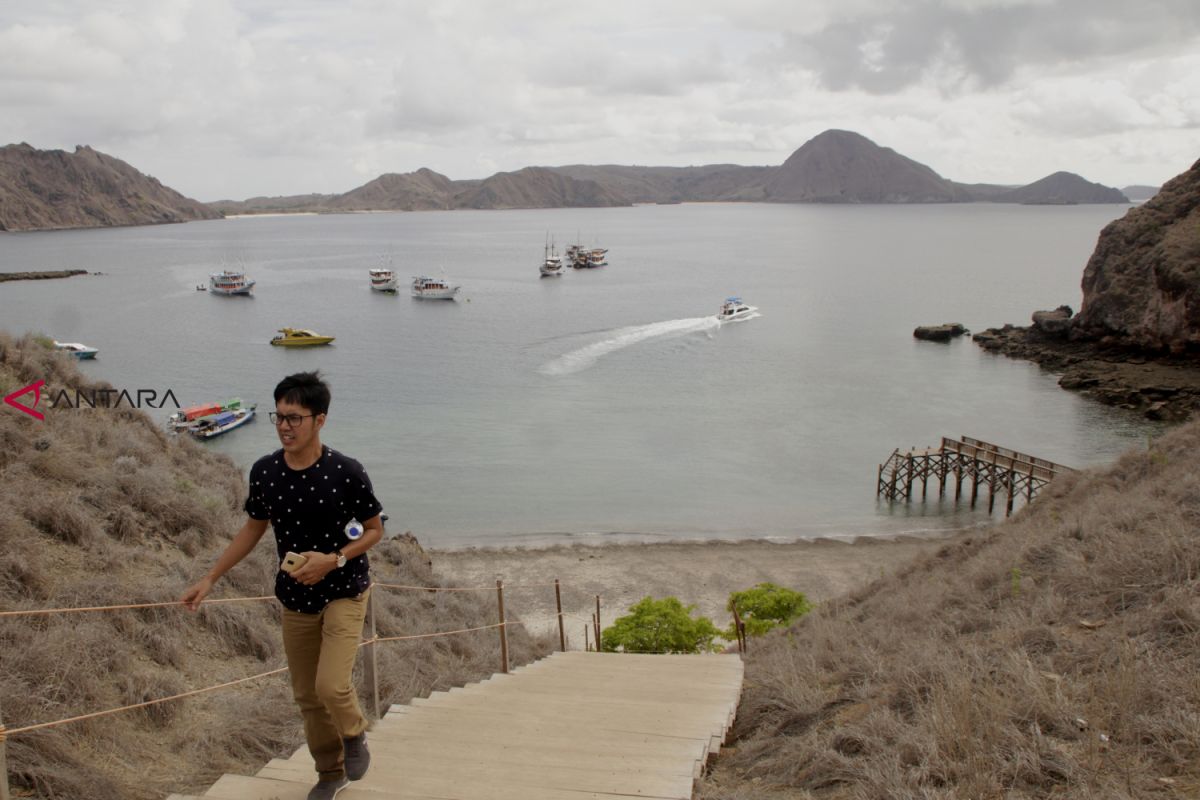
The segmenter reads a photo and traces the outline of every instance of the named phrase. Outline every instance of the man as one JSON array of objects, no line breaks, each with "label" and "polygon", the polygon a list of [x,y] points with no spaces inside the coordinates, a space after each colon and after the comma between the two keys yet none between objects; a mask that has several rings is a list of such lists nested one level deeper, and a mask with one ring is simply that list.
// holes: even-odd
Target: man
[{"label": "man", "polygon": [[274,388],[275,412],[269,414],[283,448],[258,460],[250,470],[245,522],[208,574],[185,592],[181,599],[194,612],[219,578],[252,551],[270,524],[274,530],[280,563],[289,551],[302,555],[306,561],[292,572],[277,572],[275,594],[283,605],[282,633],[295,699],[303,717],[306,739],[320,779],[308,794],[308,800],[330,800],[351,781],[362,778],[370,764],[365,732],[369,724],[359,707],[351,676],[364,619],[370,583],[366,552],[382,538],[381,508],[362,464],[320,444],[319,432],[325,423],[331,396],[328,387],[316,372],[289,375]]}]

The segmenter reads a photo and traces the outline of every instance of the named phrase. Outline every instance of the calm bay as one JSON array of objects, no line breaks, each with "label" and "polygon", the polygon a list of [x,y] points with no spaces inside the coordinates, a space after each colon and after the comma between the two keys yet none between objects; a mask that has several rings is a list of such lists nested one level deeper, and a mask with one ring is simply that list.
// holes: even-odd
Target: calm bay
[{"label": "calm bay", "polygon": [[[432,212],[242,218],[168,226],[0,235],[0,272],[81,268],[102,275],[0,284],[0,328],[14,334],[31,331],[100,348],[97,361],[80,363],[86,373],[123,388],[169,389],[185,405],[237,396],[270,410],[272,386],[286,373],[319,368],[331,382],[335,398],[322,440],[365,463],[390,519],[389,531],[411,530],[425,544],[443,547],[619,540],[853,537],[928,533],[989,523],[987,514],[946,500],[891,506],[874,499],[875,468],[894,448],[935,444],[941,435],[970,435],[1077,467],[1103,463],[1161,430],[1160,426],[1059,389],[1055,376],[1031,364],[988,355],[965,338],[948,344],[917,342],[910,334],[916,325],[958,321],[974,331],[1008,322],[1026,324],[1033,309],[1080,304],[1079,278],[1102,226],[1126,212],[1127,206],[1028,207],[1007,205],[857,206],[688,204],[608,209]],[[546,237],[610,248],[608,266],[541,280],[538,270]],[[227,454],[243,469],[278,443],[265,417],[204,446]],[[221,297],[195,290],[213,272],[239,263],[257,283],[253,298]],[[463,287],[456,302],[419,301],[407,296],[408,276],[445,274]],[[268,340],[282,326],[304,327],[337,337],[333,346],[298,350],[271,347]],[[755,319],[720,325],[712,318],[724,297],[735,294],[761,310]],[[397,297],[369,291],[366,270],[390,265],[402,279]],[[148,412],[165,421],[170,408]]]}]

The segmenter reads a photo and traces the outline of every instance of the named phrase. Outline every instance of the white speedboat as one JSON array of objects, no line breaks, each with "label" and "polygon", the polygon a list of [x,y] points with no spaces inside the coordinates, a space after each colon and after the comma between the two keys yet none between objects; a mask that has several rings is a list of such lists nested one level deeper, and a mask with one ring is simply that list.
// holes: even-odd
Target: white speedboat
[{"label": "white speedboat", "polygon": [[223,434],[251,421],[254,417],[256,405],[252,405],[234,410],[224,411],[214,415],[201,417],[186,428],[189,434],[198,439],[209,439]]},{"label": "white speedboat", "polygon": [[398,288],[398,281],[393,271],[389,269],[378,268],[369,270],[370,280],[370,288],[374,291],[388,293],[395,293]]},{"label": "white speedboat", "polygon": [[98,352],[97,348],[90,347],[80,343],[53,341],[54,347],[58,350],[68,352],[77,359],[84,360],[94,359]]},{"label": "white speedboat", "polygon": [[215,273],[210,276],[210,288],[213,293],[224,295],[250,295],[255,282],[253,279],[247,279],[244,272],[226,269],[219,273]]},{"label": "white speedboat", "polygon": [[453,300],[461,286],[452,284],[445,278],[440,279],[420,276],[414,277],[411,289],[413,297],[423,299]]},{"label": "white speedboat", "polygon": [[730,297],[725,300],[716,316],[717,320],[721,322],[741,320],[751,317],[757,312],[758,308],[744,303],[740,297]]}]

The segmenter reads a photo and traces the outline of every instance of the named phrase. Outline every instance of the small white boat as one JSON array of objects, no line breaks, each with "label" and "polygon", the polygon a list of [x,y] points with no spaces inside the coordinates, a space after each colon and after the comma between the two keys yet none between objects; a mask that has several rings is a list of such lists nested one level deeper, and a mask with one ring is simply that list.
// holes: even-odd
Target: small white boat
[{"label": "small white boat", "polygon": [[729,297],[722,305],[716,317],[718,321],[723,322],[740,320],[748,318],[752,316],[758,311],[757,307],[747,305],[742,301],[740,297]]},{"label": "small white boat", "polygon": [[413,298],[430,299],[453,300],[461,287],[452,284],[446,279],[437,279],[424,276],[414,277],[411,290]]},{"label": "small white boat", "polygon": [[398,281],[393,271],[389,269],[379,268],[369,270],[370,280],[370,288],[374,291],[388,293],[395,293],[398,288]]},{"label": "small white boat", "polygon": [[236,428],[252,420],[255,415],[255,404],[234,410],[224,411],[214,415],[201,417],[186,428],[189,434],[198,439],[207,439],[216,437]]},{"label": "small white boat", "polygon": [[199,284],[195,287],[197,291],[207,291],[207,286],[203,284]]},{"label": "small white boat", "polygon": [[256,282],[252,279],[247,279],[244,272],[226,269],[221,272],[210,275],[210,288],[213,293],[225,295],[250,295]]},{"label": "small white boat", "polygon": [[54,347],[58,350],[68,352],[77,359],[84,360],[94,359],[98,352],[97,348],[90,347],[80,343],[70,342],[63,342],[53,341]]}]

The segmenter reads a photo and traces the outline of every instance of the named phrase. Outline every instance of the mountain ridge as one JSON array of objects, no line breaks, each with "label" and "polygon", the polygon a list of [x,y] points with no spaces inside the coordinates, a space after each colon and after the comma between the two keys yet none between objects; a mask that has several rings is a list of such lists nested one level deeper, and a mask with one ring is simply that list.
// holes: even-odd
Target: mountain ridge
[{"label": "mountain ridge", "polygon": [[0,231],[116,226],[209,219],[225,215],[484,209],[604,207],[691,202],[866,203],[903,204],[982,202],[1059,203],[1128,203],[1119,190],[1089,182],[1074,173],[1058,172],[1025,187],[959,183],[944,178],[929,167],[852,131],[827,130],[806,142],[779,166],[746,166],[727,164],[675,167],[604,165],[531,166],[481,179],[455,180],[426,167],[405,173],[384,173],[347,192],[221,200],[206,204],[187,198],[124,162],[82,145],[72,155],[61,151],[39,151],[25,143],[0,148]]}]

